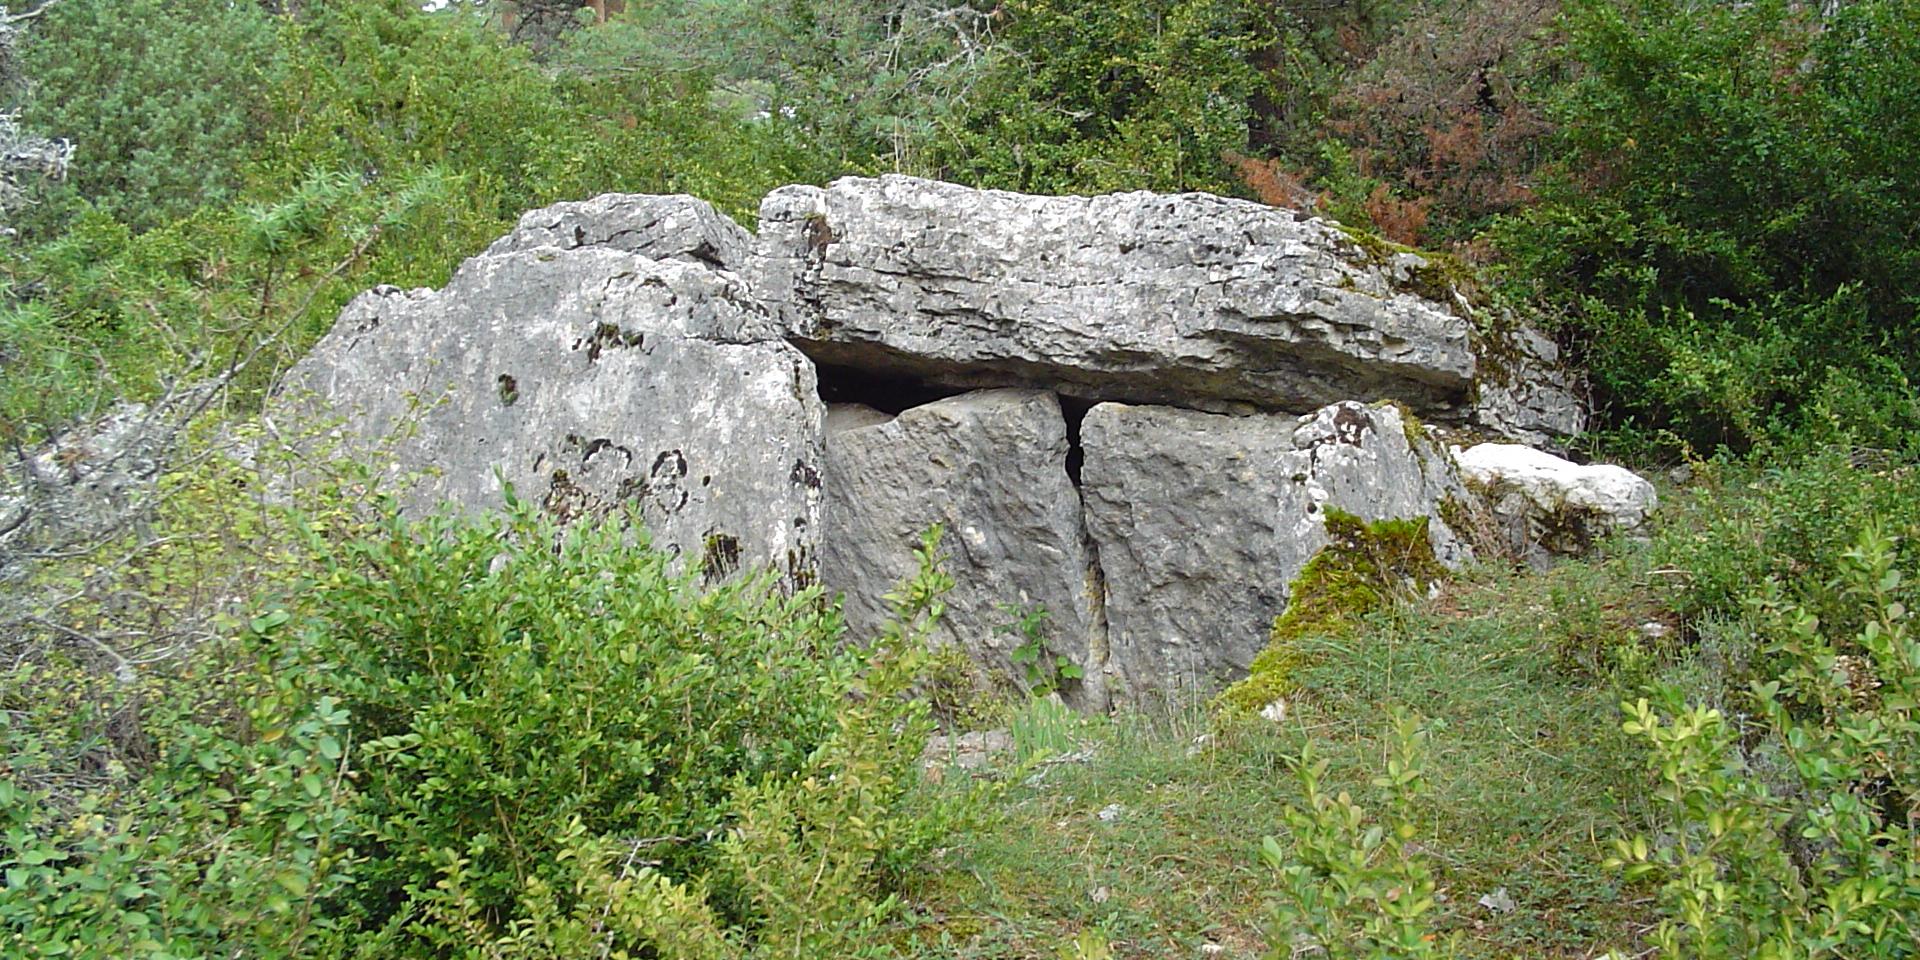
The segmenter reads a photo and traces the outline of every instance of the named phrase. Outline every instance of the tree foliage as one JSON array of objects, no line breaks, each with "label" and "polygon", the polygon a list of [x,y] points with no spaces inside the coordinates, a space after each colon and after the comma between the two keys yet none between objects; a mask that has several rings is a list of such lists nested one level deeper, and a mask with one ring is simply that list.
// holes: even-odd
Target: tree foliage
[{"label": "tree foliage", "polygon": [[1246,148],[1250,106],[1259,78],[1248,60],[1263,26],[1251,6],[1224,0],[1014,0],[1002,6],[1007,20],[993,59],[969,98],[937,132],[931,156],[942,175],[977,185],[1044,193],[1198,189],[1233,190],[1224,154]]},{"label": "tree foliage", "polygon": [[52,209],[37,219],[43,231],[57,230],[60,215],[75,203],[86,202],[139,230],[155,227],[238,194],[242,164],[256,149],[267,121],[266,95],[276,82],[278,50],[273,19],[256,3],[171,3],[157,0],[59,0],[34,22],[19,55],[31,88],[23,118],[30,126],[76,143],[72,173],[49,200]]},{"label": "tree foliage", "polygon": [[1920,70],[1920,23],[1911,0],[1861,0],[1824,15],[1814,7],[1778,0],[1739,4],[1585,0],[1569,10],[1571,53],[1582,65],[1580,76],[1557,93],[1555,108],[1564,148],[1563,173],[1543,204],[1508,223],[1500,234],[1527,289],[1563,310],[1582,342],[1614,419],[1670,429],[1695,443],[1747,443],[1828,413],[1874,427],[1856,408],[1892,412],[1894,433],[1868,428],[1869,441],[1894,445],[1916,425],[1912,379],[1920,370],[1910,346],[1920,335],[1914,290],[1920,289],[1920,157],[1911,150],[1920,122],[1899,80]]}]

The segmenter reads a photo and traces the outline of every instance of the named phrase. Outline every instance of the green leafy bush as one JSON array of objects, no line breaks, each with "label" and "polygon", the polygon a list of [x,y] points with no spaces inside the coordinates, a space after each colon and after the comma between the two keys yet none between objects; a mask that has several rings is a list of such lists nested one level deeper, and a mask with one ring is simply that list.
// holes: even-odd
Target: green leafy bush
[{"label": "green leafy bush", "polygon": [[1867,408],[1893,408],[1899,429],[1861,438],[1884,445],[1915,429],[1913,342],[1920,333],[1912,298],[1920,273],[1910,228],[1920,211],[1920,161],[1911,149],[1920,123],[1900,82],[1920,68],[1920,25],[1908,0],[1865,0],[1823,8],[1778,0],[1733,4],[1654,0],[1583,0],[1568,7],[1569,55],[1582,67],[1556,96],[1554,114],[1563,137],[1564,175],[1547,183],[1541,206],[1508,222],[1498,233],[1519,277],[1570,319],[1613,420],[1669,430],[1698,445],[1744,445],[1804,424],[1807,400],[1823,393],[1853,392]]},{"label": "green leafy bush", "polygon": [[[343,476],[316,512],[263,508],[255,498],[267,479],[219,455],[175,476],[150,525],[100,549],[112,566],[50,566],[35,587],[69,599],[16,620],[19,665],[0,679],[0,872],[0,952],[22,956],[475,956],[562,958],[600,953],[679,956],[876,955],[899,880],[964,811],[968,795],[921,795],[916,765],[931,725],[926,706],[910,697],[926,668],[925,641],[949,582],[936,568],[937,538],[922,544],[920,573],[891,597],[898,618],[867,644],[847,644],[836,610],[816,592],[783,595],[769,576],[702,591],[618,523],[561,530],[523,504],[498,521],[372,519],[356,504],[365,487]],[[279,605],[242,623],[220,618],[226,590],[261,590]]]},{"label": "green leafy bush", "polygon": [[322,901],[341,893],[353,861],[347,718],[336,699],[313,692],[310,679],[280,671],[269,639],[287,619],[284,614],[237,620],[231,614],[243,596],[284,593],[307,572],[298,530],[351,538],[361,527],[366,486],[357,470],[311,469],[325,458],[314,445],[300,513],[263,507],[259,492],[283,482],[290,452],[255,428],[198,423],[185,430],[183,465],[159,477],[150,502],[119,530],[41,559],[0,594],[0,633],[6,637],[10,669],[0,676],[0,893],[0,953],[8,956],[141,957],[229,955],[276,957],[319,955],[344,932]]},{"label": "green leafy bush", "polygon": [[[815,591],[785,596],[767,576],[700,591],[617,524],[559,530],[518,504],[509,520],[490,524],[392,524],[380,535],[319,552],[323,566],[281,669],[315,679],[352,718],[361,863],[341,907],[362,930],[383,930],[401,955],[437,955],[438,948],[578,914],[591,870],[639,880],[631,906],[656,923],[693,925],[752,943],[784,943],[820,949],[857,942],[887,910],[884,878],[923,851],[928,835],[903,808],[928,727],[924,706],[904,698],[923,663],[925,621],[938,604],[932,542],[925,546],[923,573],[896,600],[905,620],[870,648],[845,647],[837,614]],[[606,942],[641,950],[665,934],[643,923]]]},{"label": "green leafy bush", "polygon": [[1651,939],[1665,955],[1709,958],[1910,957],[1920,951],[1920,834],[1916,833],[1916,801],[1920,799],[1920,640],[1898,595],[1903,584],[1890,540],[1871,527],[1846,556],[1844,593],[1861,608],[1862,626],[1851,636],[1834,632],[1803,607],[1770,590],[1758,596],[1753,618],[1776,674],[1749,687],[1754,719],[1744,723],[1706,706],[1680,707],[1672,691],[1658,710],[1644,698],[1625,705],[1627,733],[1645,739],[1667,817],[1661,833],[1618,840],[1613,864],[1656,887],[1664,918]]},{"label": "green leafy bush", "polygon": [[1328,763],[1313,756],[1310,745],[1290,761],[1305,802],[1287,809],[1288,842],[1269,836],[1262,841],[1261,856],[1280,875],[1280,897],[1270,932],[1269,958],[1289,958],[1311,950],[1335,960],[1422,960],[1453,955],[1455,944],[1434,934],[1435,880],[1415,841],[1422,834],[1423,746],[1426,735],[1418,718],[1404,711],[1395,711],[1393,753],[1373,785],[1383,792],[1390,811],[1384,821],[1376,821],[1344,791],[1330,796],[1322,786]]},{"label": "green leafy bush", "polygon": [[[1782,589],[1835,629],[1852,629],[1860,625],[1861,607],[1833,585],[1840,579],[1860,529],[1875,522],[1896,538],[1893,550],[1906,570],[1920,569],[1920,470],[1883,461],[1872,451],[1830,448],[1802,456],[1782,456],[1758,463],[1725,461],[1703,464],[1680,509],[1685,511],[1666,522],[1652,545],[1651,558],[1679,614],[1693,620],[1738,618],[1753,585],[1778,579]],[[1920,600],[1906,587],[1903,602]]]},{"label": "green leafy bush", "polygon": [[338,309],[390,255],[405,256],[459,198],[461,181],[433,168],[371,184],[335,171],[310,173],[269,202],[214,208],[141,232],[99,211],[82,212],[63,233],[11,264],[13,302],[0,303],[0,429],[29,438],[63,428],[73,416],[120,398],[151,401],[182,381],[231,385],[230,399],[245,407],[330,324]]}]

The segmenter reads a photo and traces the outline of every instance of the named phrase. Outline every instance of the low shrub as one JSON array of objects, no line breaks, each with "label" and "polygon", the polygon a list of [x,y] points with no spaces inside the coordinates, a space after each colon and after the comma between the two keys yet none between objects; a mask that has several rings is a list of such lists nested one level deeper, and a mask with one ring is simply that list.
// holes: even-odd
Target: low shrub
[{"label": "low shrub", "polygon": [[[484,957],[878,955],[877,926],[893,912],[895,885],[970,800],[955,794],[921,797],[916,766],[932,721],[911,694],[926,669],[925,639],[949,582],[936,568],[937,533],[922,543],[920,572],[891,597],[898,618],[869,644],[849,645],[836,609],[816,590],[788,596],[765,576],[702,591],[622,520],[564,529],[518,502],[501,519],[404,521],[390,512],[366,525],[307,513],[272,523],[276,578],[234,582],[267,591],[266,612],[138,660],[137,669],[103,645],[36,638],[30,659],[0,682],[0,736],[9,758],[0,771],[0,943],[14,956]],[[139,569],[171,570],[163,537]],[[245,484],[225,488],[228,499],[255,501]],[[186,580],[155,580],[156,589],[187,591]]]},{"label": "low shrub", "polygon": [[1840,593],[1858,607],[1856,632],[1835,631],[1775,587],[1756,596],[1750,620],[1775,671],[1749,686],[1747,717],[1682,703],[1678,691],[1667,690],[1656,708],[1644,697],[1626,705],[1625,731],[1646,741],[1667,818],[1652,833],[1618,840],[1612,864],[1655,888],[1664,918],[1650,938],[1663,955],[1709,958],[1790,957],[1912,957],[1920,946],[1920,849],[1915,821],[1920,792],[1920,643],[1900,594],[1903,584],[1892,541],[1871,527],[1845,556]]},{"label": "low shrub", "polygon": [[[1847,631],[1861,624],[1862,608],[1835,587],[1860,529],[1873,522],[1881,525],[1892,539],[1896,564],[1912,572],[1920,565],[1920,471],[1871,450],[1831,446],[1807,453],[1743,462],[1718,461],[1700,465],[1698,478],[1652,543],[1651,562],[1663,574],[1678,614],[1691,619],[1738,617],[1754,585],[1772,580],[1834,628]],[[1899,599],[1911,604],[1916,598],[1908,585]]]},{"label": "low shrub", "polygon": [[1270,836],[1262,841],[1261,856],[1280,876],[1279,899],[1269,938],[1269,957],[1282,958],[1313,952],[1334,960],[1378,960],[1391,957],[1412,960],[1452,956],[1456,944],[1434,933],[1437,889],[1434,874],[1415,841],[1422,833],[1422,795],[1425,791],[1423,746],[1426,735],[1417,716],[1396,710],[1392,754],[1373,785],[1383,793],[1389,808],[1384,819],[1373,817],[1344,791],[1332,795],[1322,786],[1328,763],[1313,756],[1310,743],[1291,763],[1304,801],[1287,809],[1288,844]]}]

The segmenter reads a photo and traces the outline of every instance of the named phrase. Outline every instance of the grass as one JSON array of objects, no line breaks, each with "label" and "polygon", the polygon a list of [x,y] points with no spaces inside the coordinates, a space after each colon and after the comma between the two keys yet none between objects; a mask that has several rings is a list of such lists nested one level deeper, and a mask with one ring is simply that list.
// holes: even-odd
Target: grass
[{"label": "grass", "polygon": [[[1299,798],[1287,762],[1308,740],[1331,765],[1328,784],[1368,806],[1390,742],[1389,708],[1402,705],[1427,719],[1431,733],[1426,759],[1431,791],[1419,843],[1437,871],[1441,930],[1459,933],[1468,957],[1592,957],[1614,947],[1631,952],[1651,918],[1651,904],[1602,867],[1609,840],[1644,823],[1645,760],[1620,730],[1618,704],[1627,691],[1685,665],[1646,650],[1639,625],[1662,617],[1641,551],[1629,550],[1610,560],[1569,564],[1543,575],[1481,567],[1450,583],[1436,599],[1378,616],[1340,641],[1306,639],[1286,720],[1216,721],[1200,706],[1153,715],[1084,720],[1072,739],[1091,748],[1087,761],[1042,767],[1041,775],[1021,777],[914,882],[904,938],[924,956],[996,958],[1053,957],[1089,928],[1101,932],[1117,957],[1195,956],[1208,943],[1226,957],[1263,956],[1272,877],[1256,855],[1262,836],[1280,833],[1285,808]],[[1503,887],[1517,908],[1497,914],[1477,901]]]}]

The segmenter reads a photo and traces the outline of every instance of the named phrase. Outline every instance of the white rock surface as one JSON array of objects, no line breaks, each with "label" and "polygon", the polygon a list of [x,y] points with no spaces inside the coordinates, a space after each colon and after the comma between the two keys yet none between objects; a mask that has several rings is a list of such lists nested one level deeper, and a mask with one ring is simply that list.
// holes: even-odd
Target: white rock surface
[{"label": "white rock surface", "polygon": [[1622,467],[1604,464],[1580,465],[1543,451],[1516,444],[1485,443],[1452,453],[1463,475],[1479,488],[1516,550],[1524,555],[1542,550],[1562,554],[1582,553],[1595,541],[1616,532],[1640,533],[1659,501],[1652,483]]}]

